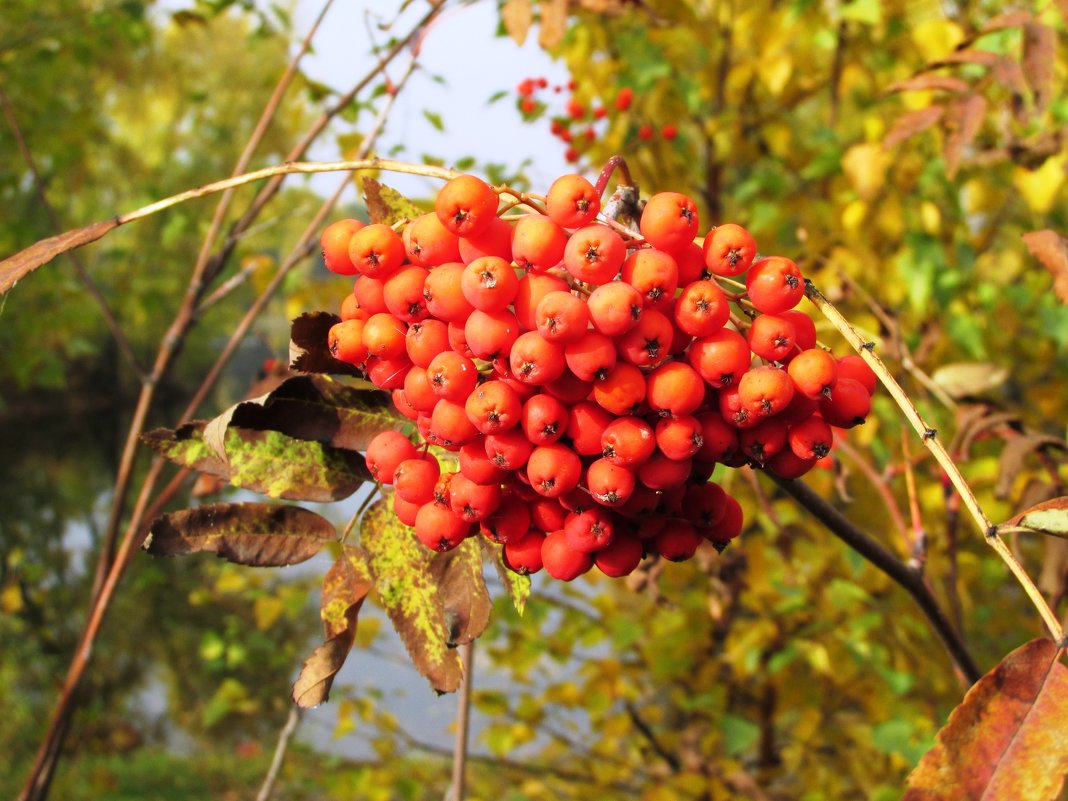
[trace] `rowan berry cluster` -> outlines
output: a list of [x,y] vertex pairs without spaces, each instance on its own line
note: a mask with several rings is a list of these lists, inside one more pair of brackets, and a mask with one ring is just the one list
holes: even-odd
[[[520,573],[546,572],[569,581],[595,566],[609,576],[625,576],[649,553],[677,561],[689,559],[705,539],[720,547],[741,533],[743,516],[739,503],[710,479],[715,465],[754,465],[785,478],[801,476],[831,451],[834,427],[848,428],[864,420],[876,377],[859,357],[837,358],[817,346],[813,320],[794,308],[804,294],[804,281],[795,263],[778,255],[758,259],[754,239],[734,223],[716,226],[701,240],[696,205],[685,195],[665,191],[649,199],[640,216],[640,235],[603,218],[599,193],[583,176],[567,174],[554,182],[541,204],[532,200],[526,213],[498,216],[499,194],[479,178],[465,174],[447,183],[436,197],[435,211],[406,223],[400,233],[386,225],[343,220],[330,225],[321,237],[325,265],[337,273],[358,276],[327,342],[335,358],[362,367],[375,386],[391,391],[396,408],[413,422],[423,448],[398,431],[379,433],[367,448],[366,463],[378,482],[393,485],[395,513],[431,549],[446,550],[479,533],[502,545],[506,565]],[[443,471],[427,444],[457,453],[458,471]]]

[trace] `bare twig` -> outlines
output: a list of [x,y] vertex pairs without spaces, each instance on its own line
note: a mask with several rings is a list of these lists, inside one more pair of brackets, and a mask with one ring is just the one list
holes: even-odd
[[262,785],[256,797],[256,801],[268,801],[273,791],[289,743],[301,720],[303,710],[294,704],[290,709],[288,717],[280,733],[271,763]]
[[647,723],[641,716],[636,707],[628,700],[625,705],[628,716],[632,723],[657,755],[666,762],[673,772],[678,772],[681,768],[681,764],[677,755],[665,748]]
[[457,701],[457,713],[450,792],[447,796],[447,801],[464,801],[466,789],[466,768],[468,757],[472,686],[473,684],[473,668],[474,642],[470,641],[461,646],[460,654],[464,669],[463,681]]
[[874,351],[874,347],[864,340],[850,323],[819,291],[812,282],[806,279],[806,295],[864,359],[877,375],[923,442],[950,479],[984,538],[1013,573],[1038,611],[1055,642],[1060,643],[1064,636],[1062,627],[1032,579],[999,535],[998,530],[984,512],[971,488],[941,442],[936,430],[926,423],[913,403]]

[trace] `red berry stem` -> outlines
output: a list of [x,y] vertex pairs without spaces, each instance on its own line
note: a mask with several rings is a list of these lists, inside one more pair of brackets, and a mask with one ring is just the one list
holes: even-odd
[[615,170],[619,169],[622,182],[624,185],[631,186],[635,185],[626,162],[622,156],[617,155],[611,157],[606,163],[599,176],[595,184],[595,189],[598,194],[603,197],[610,179]]

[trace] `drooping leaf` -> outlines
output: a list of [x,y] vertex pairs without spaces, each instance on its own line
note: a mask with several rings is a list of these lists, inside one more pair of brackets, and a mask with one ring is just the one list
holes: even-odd
[[179,465],[226,480],[230,478],[232,471],[227,462],[220,458],[204,439],[204,432],[209,421],[191,421],[173,430],[161,428],[150,431],[142,435],[142,441],[160,455]]
[[1002,385],[1008,377],[1009,373],[1005,367],[991,363],[975,362],[961,362],[944,365],[935,370],[931,377],[934,382],[952,398],[957,399],[967,396],[979,396]]
[[503,547],[482,537],[482,547],[489,556],[495,567],[501,581],[508,593],[514,607],[519,615],[522,616],[531,590],[531,581],[529,576],[516,573],[505,566],[503,559]]
[[230,484],[277,498],[323,502],[335,501],[349,496],[364,482],[372,478],[360,453],[331,447],[318,442],[295,439],[276,431],[255,431],[231,426],[226,430],[225,451],[230,470]]
[[415,219],[423,214],[423,210],[398,191],[372,178],[366,176],[362,178],[363,193],[371,222],[392,225],[404,219]]
[[948,173],[951,177],[957,174],[965,151],[972,143],[979,132],[987,109],[987,100],[980,94],[970,94],[954,102],[948,104],[946,114],[947,123],[952,123],[952,127],[946,141],[944,151]]
[[1068,495],[1040,503],[1015,516],[1008,521],[1008,525],[1033,529],[1039,532],[1063,538],[1068,538]]
[[373,587],[373,581],[368,564],[367,555],[361,549],[346,545],[338,559],[324,576],[321,603],[321,612],[326,640],[303,664],[301,672],[291,690],[292,697],[299,707],[311,708],[327,701],[334,677],[339,672],[351,650],[356,634],[358,614],[365,598]]
[[501,10],[502,18],[505,30],[518,46],[522,46],[525,42],[533,20],[533,11],[532,0],[507,0]]
[[0,295],[6,294],[20,279],[64,253],[100,239],[119,225],[119,218],[111,218],[60,234],[37,242],[0,262]]
[[894,122],[893,126],[884,138],[883,144],[885,148],[891,148],[911,137],[935,125],[942,117],[944,110],[942,106],[934,105],[907,112],[899,116]]
[[462,666],[456,651],[448,647],[449,640],[442,597],[430,571],[431,552],[419,543],[412,530],[397,519],[388,501],[382,498],[368,509],[361,520],[361,544],[368,554],[377,591],[386,612],[401,638],[417,670],[428,679],[432,687],[439,692],[451,692],[458,688],[462,675]]
[[539,0],[540,14],[539,45],[545,49],[551,49],[562,41],[566,31],[568,7],[568,0]]
[[1018,475],[1023,468],[1026,457],[1034,452],[1043,448],[1065,448],[1065,442],[1049,435],[1036,433],[1024,433],[1009,439],[1000,455],[998,477],[995,487],[995,494],[1002,498],[1009,497]]
[[468,538],[455,549],[435,555],[430,566],[432,576],[439,589],[443,605],[449,645],[453,647],[470,642],[482,634],[489,622],[492,605],[482,571],[482,553],[479,543],[472,538]]
[[274,567],[300,563],[312,557],[328,542],[336,538],[335,528],[329,521],[314,512],[295,506],[258,503],[218,503],[166,514],[154,521],[143,548],[154,556],[174,556],[200,552],[212,553],[233,563],[253,566]]
[[331,327],[341,321],[339,316],[326,312],[310,312],[292,320],[289,351],[290,367],[294,370],[307,373],[325,373],[339,375],[359,376],[364,373],[352,365],[334,358],[329,352],[328,343],[328,333]]
[[1032,91],[1036,108],[1043,109],[1050,98],[1054,74],[1054,66],[1056,42],[1054,29],[1037,21],[1032,21],[1024,25],[1024,34],[1023,51],[1021,63],[1024,75]]
[[1068,242],[1055,231],[1047,229],[1025,233],[1022,238],[1030,251],[1045,267],[1053,278],[1053,287],[1055,293],[1062,303],[1068,304]]
[[969,90],[969,83],[960,79],[942,75],[923,74],[891,84],[885,91],[890,92],[942,90],[950,92],[965,92]]
[[322,375],[308,375],[290,378],[266,395],[236,404],[211,422],[205,432],[205,438],[214,449],[221,440],[221,433],[231,426],[260,431],[273,430],[297,439],[321,442],[335,448],[363,451],[372,437],[381,431],[401,428],[409,422],[396,412],[388,394],[363,381],[358,387],[344,384]]
[[1028,11],[1013,11],[998,15],[989,20],[982,28],[982,33],[986,34],[1009,28],[1021,27],[1029,23],[1033,18],[1032,14]]
[[971,688],[938,735],[935,747],[925,755],[908,779],[904,801],[962,801],[966,799],[1012,799],[1016,801],[1051,801],[1058,796],[1068,769],[1068,732],[1062,724],[1068,711],[1068,669],[1059,661],[1060,650],[1049,640],[1034,640],[1015,650]]

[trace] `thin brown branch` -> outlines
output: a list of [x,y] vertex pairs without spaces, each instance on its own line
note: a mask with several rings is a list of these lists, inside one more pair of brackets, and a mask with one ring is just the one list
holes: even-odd
[[631,722],[657,755],[666,762],[673,772],[678,773],[682,767],[678,756],[665,748],[651,728],[641,716],[635,706],[628,699],[625,703],[625,708]]
[[[92,279],[80,257],[71,250],[68,254],[74,268],[75,274],[101,311],[102,316],[126,363],[139,379],[144,380],[145,373],[131,345],[101,289]],[[59,235],[64,229],[54,208],[47,198],[44,182],[17,120],[14,109],[6,93],[0,85],[0,104],[21,156],[32,176],[35,193],[48,218],[54,232]]]
[[466,768],[468,756],[471,702],[473,679],[474,642],[470,641],[461,646],[460,655],[464,670],[463,681],[457,701],[457,715],[450,792],[446,798],[452,801],[464,801],[466,790]]
[[256,801],[269,801],[278,777],[290,740],[296,731],[301,720],[303,710],[295,705],[290,708],[288,717],[280,733],[268,771],[256,797]]
[[835,448],[852,462],[865,476],[881,498],[893,525],[903,539],[908,543],[908,526],[893,494],[886,480],[862,454],[844,439],[835,443]]
[[970,685],[983,676],[955,627],[951,623],[924,582],[922,574],[910,569],[885,547],[867,535],[812,489],[799,480],[784,480],[772,477],[779,487],[819,520],[835,535],[903,588],[916,602],[943,643],[955,667]]

